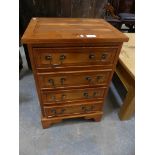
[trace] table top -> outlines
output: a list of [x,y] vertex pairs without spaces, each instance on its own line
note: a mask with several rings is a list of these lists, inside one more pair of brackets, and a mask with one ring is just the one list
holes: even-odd
[[119,31],[103,19],[98,19],[78,18],[32,18],[22,38],[22,42],[25,43],[56,43],[54,42],[61,43],[70,43],[85,42],[91,43],[98,42],[96,43],[102,42],[100,43],[107,42],[121,42],[128,41],[128,37],[123,34],[123,33]]
[[135,78],[135,33],[125,33],[125,36],[126,34],[129,38],[129,41],[124,43],[120,54],[119,57],[119,61],[131,76],[134,80]]

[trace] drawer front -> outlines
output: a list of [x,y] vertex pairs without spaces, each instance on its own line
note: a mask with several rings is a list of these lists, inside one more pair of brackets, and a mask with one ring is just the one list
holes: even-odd
[[94,99],[103,98],[104,96],[104,95],[106,88],[90,88],[86,89],[74,89],[59,91],[43,91],[42,94],[43,102],[46,104],[59,104],[59,105],[63,103],[68,102],[83,100],[90,100]]
[[102,71],[96,71],[74,72],[54,73],[56,72],[50,73],[45,73],[47,74],[42,73],[38,73],[39,83],[41,88],[49,88],[53,89],[58,88],[62,88],[75,86],[79,87],[80,86],[87,86],[102,85],[106,85],[109,79],[111,72],[111,70],[105,71],[106,70]]
[[92,65],[100,65],[113,64],[114,59],[116,54],[117,48],[115,47],[116,48],[109,47],[111,48],[96,48],[90,47],[92,48],[72,48],[74,49],[66,48],[62,49],[44,48],[34,48],[33,50],[35,59],[35,63],[37,68],[53,68],[68,66],[80,66],[87,65],[85,66]]
[[69,106],[57,107],[56,106],[54,107],[55,106],[51,107],[47,106],[46,108],[44,105],[44,110],[46,118],[47,117],[55,117],[60,116],[71,115],[80,114],[91,113],[99,111],[102,111],[102,105],[101,103],[99,104],[90,104],[76,105],[72,106],[74,105]]

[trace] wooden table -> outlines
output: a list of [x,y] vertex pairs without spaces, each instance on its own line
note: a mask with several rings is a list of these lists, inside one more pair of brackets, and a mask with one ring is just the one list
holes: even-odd
[[116,73],[122,82],[125,87],[127,91],[127,94],[124,100],[120,110],[119,115],[120,120],[126,120],[130,118],[133,114],[135,109],[135,34],[133,33],[125,33],[129,38],[129,42],[123,44],[123,46],[121,52],[119,56],[119,60],[116,69]]

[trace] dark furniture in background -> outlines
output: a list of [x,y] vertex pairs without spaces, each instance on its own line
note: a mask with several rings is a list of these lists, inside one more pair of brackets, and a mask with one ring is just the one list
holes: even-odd
[[27,26],[29,22],[32,17],[63,17],[82,18],[101,18],[101,16],[103,12],[103,7],[107,2],[107,0],[19,0],[19,4],[20,24],[21,31],[22,35]]
[[[109,0],[111,1],[105,0],[19,0],[19,20],[20,26],[19,24],[20,30],[20,36],[22,36],[29,22],[32,17],[62,17],[83,18],[105,18],[104,15],[104,7],[108,2],[111,3],[114,8],[116,16],[120,13],[134,13],[134,5],[135,1],[133,0]],[[121,28],[122,23],[124,23],[129,26],[132,31],[132,26],[134,22],[135,21],[127,20],[122,20],[110,18],[106,20],[119,29]],[[26,58],[28,63],[28,67],[31,68],[28,52],[26,45],[24,45],[24,47]]]
[[114,26],[120,30],[123,31],[122,26],[122,24],[124,24],[129,28],[128,32],[134,32],[135,30],[135,0],[108,0],[108,3],[104,6],[103,11],[104,9],[104,13],[103,17]]

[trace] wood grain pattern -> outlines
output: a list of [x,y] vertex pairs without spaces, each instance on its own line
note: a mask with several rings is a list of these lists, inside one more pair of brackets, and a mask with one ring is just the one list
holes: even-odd
[[50,43],[57,42],[62,43],[60,42],[66,43],[87,42],[85,43],[92,42],[117,42],[128,41],[128,38],[122,33],[108,23],[102,19],[90,19],[78,18],[80,19],[74,18],[45,18],[32,18],[29,25],[24,34],[22,38],[22,42],[25,43]]
[[119,60],[116,69],[116,73],[118,76],[120,80],[121,80],[127,91],[127,93],[124,100],[119,113],[119,116],[121,120],[126,120],[130,119],[133,115],[135,110],[135,46],[135,35],[132,33],[126,35],[130,38],[130,40],[127,44],[126,42],[122,48],[121,52],[119,56]]
[[132,117],[135,110],[135,81],[129,73],[124,66],[121,66],[123,65],[119,63],[121,62],[118,62],[116,70],[116,72],[120,80],[121,80],[127,91],[127,95],[126,95],[120,110],[119,114],[119,118],[122,120],[126,120],[131,118]]
[[103,114],[104,113],[100,111],[100,112],[89,113],[85,114],[87,113],[82,114],[78,114],[63,116],[55,117],[51,118],[43,117],[41,118],[41,122],[44,129],[45,129],[56,123],[60,123],[63,119],[74,118],[83,118],[87,120],[88,119],[92,119],[97,122],[99,122],[101,119]]
[[49,68],[51,69],[59,66],[64,67],[72,66],[76,66],[91,65],[89,66],[96,65],[100,65],[113,64],[114,59],[116,54],[117,48],[117,47],[106,48],[100,47],[91,48],[87,47],[88,48],[82,47],[84,48],[36,48],[32,49],[34,50],[35,63],[37,68]]
[[60,105],[66,103],[72,103],[78,101],[89,101],[101,99],[101,101],[104,96],[106,87],[98,87],[96,88],[88,88],[72,89],[63,90],[55,91],[57,90],[51,91],[42,91],[42,96],[44,104],[45,105]]
[[[61,18],[57,19],[53,18],[33,18],[30,23],[22,38],[23,42],[28,44],[29,53],[30,57],[40,103],[42,115],[42,122],[43,128],[47,128],[52,124],[60,122],[64,119],[70,118],[83,117],[86,119],[93,119],[96,121],[100,121],[103,113],[103,105],[113,73],[114,72],[123,41],[127,41],[128,38],[103,20],[87,19],[71,19],[67,18],[63,19]],[[80,34],[85,35],[82,37],[76,37]],[[84,37],[89,34],[91,36]]]
[[39,84],[41,89],[50,89],[63,88],[67,87],[68,88],[78,87],[85,86],[96,86],[94,85],[101,86],[106,86],[106,85],[109,80],[109,78],[112,72],[111,71],[113,70],[108,69],[106,70],[99,70],[79,71],[72,71],[58,72],[42,73],[38,73]]
[[129,42],[125,43],[124,44],[122,48],[121,52],[119,56],[119,61],[124,67],[132,77],[134,80],[135,78],[135,34],[133,33],[124,33],[130,38]]
[[58,106],[44,106],[44,110],[46,117],[50,118],[55,117],[63,116],[72,115],[89,113],[100,112],[100,111],[102,108],[102,104],[100,103],[96,104],[98,103],[94,103],[90,104],[73,104],[75,105],[70,104],[61,106],[62,105]]

